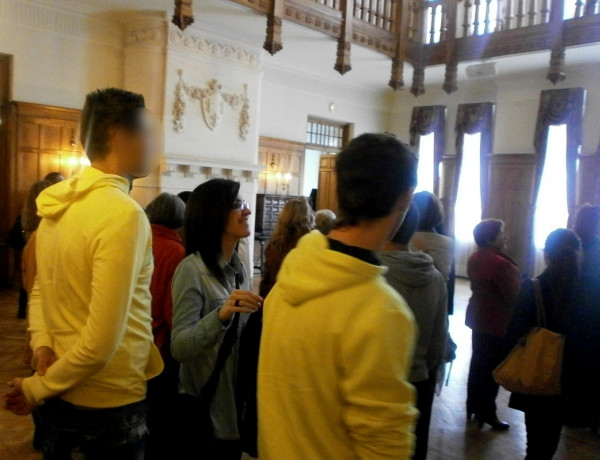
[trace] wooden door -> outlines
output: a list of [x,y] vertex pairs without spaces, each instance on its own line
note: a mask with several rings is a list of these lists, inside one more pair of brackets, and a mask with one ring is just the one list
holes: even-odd
[[336,213],[338,212],[337,185],[337,178],[335,170],[336,155],[330,154],[326,154],[321,156],[320,162],[319,181],[317,199],[317,210],[324,209],[329,209]]

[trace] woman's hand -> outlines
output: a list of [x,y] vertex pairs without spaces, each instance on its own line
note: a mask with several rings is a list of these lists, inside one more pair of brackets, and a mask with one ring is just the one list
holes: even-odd
[[9,386],[12,390],[4,395],[5,403],[5,408],[17,415],[23,416],[28,415],[33,411],[33,407],[28,402],[22,389],[22,378],[15,378],[9,382]]
[[227,301],[219,310],[217,314],[219,319],[223,324],[227,324],[231,319],[234,313],[252,313],[258,310],[262,306],[263,298],[250,291],[240,290],[234,290],[231,294]]
[[32,364],[33,369],[35,369],[40,376],[45,375],[47,369],[58,359],[56,355],[53,350],[45,346],[43,346],[36,349],[33,355]]

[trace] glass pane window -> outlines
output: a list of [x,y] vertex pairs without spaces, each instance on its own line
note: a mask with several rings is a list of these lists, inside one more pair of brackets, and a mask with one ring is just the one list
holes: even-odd
[[435,139],[435,132],[420,137],[419,146],[418,182],[415,192],[423,191],[434,192],[434,179],[435,175],[434,171],[435,167],[434,163]]
[[567,186],[566,158],[567,138],[567,130],[566,125],[549,126],[549,132],[543,171],[537,198],[534,222],[534,240],[536,248],[543,249],[548,234],[556,229],[566,227],[568,219]]
[[464,134],[462,164],[460,173],[456,203],[455,208],[455,235],[457,240],[467,242],[473,241],[473,229],[481,220],[482,214],[482,210],[480,180],[480,165],[481,133],[471,134]]
[[343,142],[348,125],[320,120],[310,119],[307,123],[306,142],[309,144],[331,148],[340,149],[343,147]]

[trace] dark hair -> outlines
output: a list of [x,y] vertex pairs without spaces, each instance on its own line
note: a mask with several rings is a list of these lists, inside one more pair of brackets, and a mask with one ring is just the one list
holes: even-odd
[[60,172],[49,172],[44,178],[44,180],[50,182],[51,184],[55,184],[64,180],[64,175]]
[[477,246],[481,248],[490,247],[490,242],[494,241],[501,232],[504,226],[504,221],[497,219],[486,219],[476,225],[473,231],[473,235]]
[[177,197],[178,197],[185,203],[187,203],[192,193],[191,191],[183,191],[179,193],[178,192]]
[[420,217],[419,224],[417,231],[426,232],[436,232],[443,225],[444,215],[442,204],[436,195],[430,192],[422,191],[413,195],[413,202],[418,208]]
[[401,245],[408,245],[418,227],[420,218],[419,213],[419,209],[413,202],[409,208],[401,225],[392,239],[392,242]]
[[91,161],[104,158],[109,151],[109,144],[112,128],[121,127],[133,131],[137,128],[138,111],[145,108],[145,101],[142,95],[116,88],[107,88],[88,93],[82,112],[80,132],[81,142],[88,157]]
[[562,322],[567,320],[570,312],[580,274],[580,259],[581,241],[574,231],[566,229],[557,229],[549,234],[545,243],[544,252],[548,265],[546,272],[548,276],[552,294],[551,299],[551,311],[555,320]]
[[222,254],[222,237],[225,231],[234,203],[238,196],[240,184],[234,181],[223,179],[212,179],[200,185],[194,189],[187,203],[184,221],[184,236],[187,254],[199,253],[204,263],[209,270],[220,282],[224,283],[224,275],[220,263],[220,258]]
[[600,232],[600,206],[593,206],[589,204],[584,204],[578,211],[575,218],[574,230],[583,242],[586,243],[594,238],[599,236]]
[[369,220],[382,218],[390,214],[399,197],[417,184],[417,158],[412,148],[392,135],[367,133],[355,138],[338,154],[336,163],[339,216],[338,226],[356,225],[362,220]]
[[49,181],[44,179],[45,180],[37,181],[32,184],[26,197],[26,200],[21,213],[21,224],[23,231],[29,234],[37,229],[41,220],[37,213],[37,206],[36,199],[42,191],[53,184]]
[[146,208],[146,212],[148,216],[150,223],[160,225],[172,229],[177,229],[183,226],[185,210],[185,204],[181,199],[174,195],[167,193],[160,193]]

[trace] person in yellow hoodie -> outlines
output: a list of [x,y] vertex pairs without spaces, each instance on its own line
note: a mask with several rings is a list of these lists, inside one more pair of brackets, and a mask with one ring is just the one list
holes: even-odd
[[405,302],[387,283],[383,276],[386,270],[375,255],[398,229],[409,207],[416,182],[417,159],[410,146],[387,134],[363,134],[355,139],[337,156],[336,167],[338,184],[339,218],[335,228],[326,237],[316,230],[305,236],[284,260],[277,282],[265,302],[258,374],[258,392],[259,456],[261,460],[408,459],[412,454],[414,425],[417,413],[414,407],[414,389],[408,382],[415,339],[414,319]]
[[7,408],[20,416],[28,414],[35,408],[43,433],[43,454],[45,460],[85,459],[111,459],[130,460],[143,458],[144,440],[147,433],[145,418],[146,381],[162,371],[162,362],[152,337],[149,286],[153,269],[150,226],[143,209],[129,196],[132,179],[148,175],[157,164],[158,151],[152,119],[146,110],[143,96],[118,89],[109,88],[91,93],[87,96],[81,119],[81,140],[92,165],[77,175],[47,189],[37,198],[38,212],[42,218],[37,234],[37,258],[38,272],[30,298],[30,332],[36,372],[32,377],[12,380],[13,390],[5,396]]

